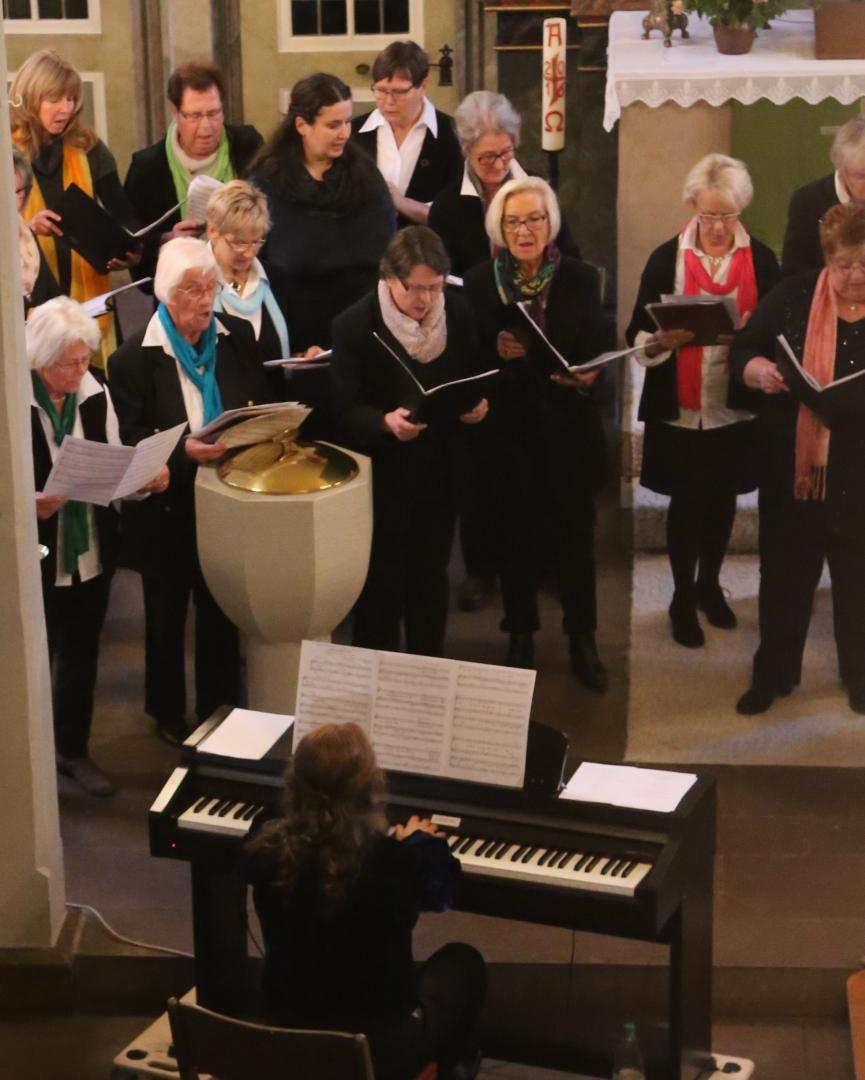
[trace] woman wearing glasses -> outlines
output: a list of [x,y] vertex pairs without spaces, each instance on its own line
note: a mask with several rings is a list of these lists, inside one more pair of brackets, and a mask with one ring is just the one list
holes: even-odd
[[334,322],[334,353],[331,369],[335,417],[342,439],[373,458],[373,537],[367,580],[354,612],[353,644],[366,647],[399,651],[403,623],[406,652],[436,656],[443,655],[449,596],[447,570],[454,526],[454,445],[461,425],[475,425],[486,417],[487,401],[479,390],[472,407],[459,417],[439,416],[426,423],[413,421],[411,407],[419,401],[417,382],[427,389],[472,374],[477,362],[477,337],[471,314],[459,291],[443,293],[450,264],[440,238],[426,226],[414,226],[401,230],[389,244],[380,262],[378,287],[339,316]]
[[[185,422],[194,432],[226,410],[270,400],[265,370],[257,358],[250,323],[212,310],[220,287],[213,253],[203,241],[178,237],[162,247],[153,288],[160,305],[145,330],[130,337],[110,359],[109,374],[123,442],[133,446],[152,433]],[[171,481],[165,492],[123,509],[134,564],[143,577],[146,627],[146,711],[156,719],[160,736],[176,744],[185,738],[184,630],[190,594],[196,607],[195,658],[196,716],[200,722],[220,704],[238,704],[240,676],[237,631],[214,602],[202,577],[196,546],[193,486],[197,467],[218,461],[226,449],[188,437],[180,442],[169,461]]]
[[607,688],[607,676],[595,645],[596,609],[593,543],[596,493],[604,481],[605,457],[601,420],[592,395],[598,372],[548,375],[537,361],[542,344],[526,322],[520,324],[519,338],[512,332],[515,303],[524,303],[533,320],[571,365],[585,362],[604,350],[608,334],[604,319],[597,271],[579,260],[562,254],[555,243],[561,222],[556,196],[545,180],[529,177],[506,182],[491,202],[486,219],[489,241],[499,249],[495,259],[473,268],[465,278],[465,290],[478,319],[482,346],[491,365],[497,363],[504,372],[483,434],[489,438],[488,457],[496,463],[490,474],[493,500],[488,512],[502,545],[501,577],[504,611],[502,629],[510,634],[506,663],[521,667],[534,667],[533,633],[539,628],[537,597],[539,568],[551,561],[557,572],[564,631],[569,638],[571,665],[576,678],[585,686],[600,693]]
[[755,490],[757,458],[754,394],[728,377],[728,345],[701,348],[689,345],[693,335],[682,330],[658,332],[644,306],[666,294],[732,297],[743,323],[781,275],[773,252],[747,233],[738,216],[751,203],[753,188],[745,164],[724,155],[710,154],[695,165],[686,178],[682,197],[693,213],[678,236],[661,245],[649,256],[626,337],[630,343],[645,346],[638,358],[647,369],[638,415],[645,425],[641,484],[670,498],[666,526],[674,593],[669,609],[673,640],[686,647],[702,647],[706,638],[697,616],[698,607],[712,626],[730,630],[738,623],[720,587],[719,576],[734,521],[737,494]]

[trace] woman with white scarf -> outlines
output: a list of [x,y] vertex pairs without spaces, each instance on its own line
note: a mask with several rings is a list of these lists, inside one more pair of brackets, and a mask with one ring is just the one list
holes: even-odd
[[449,595],[447,569],[455,519],[453,453],[461,425],[482,422],[489,408],[483,396],[462,416],[425,423],[413,421],[412,407],[419,401],[418,383],[426,389],[472,374],[478,351],[472,314],[461,296],[444,290],[450,263],[440,237],[422,225],[402,229],[389,244],[381,262],[377,289],[350,307],[334,321],[331,371],[335,416],[343,441],[373,457],[374,536],[367,579],[354,613],[354,645],[399,651],[402,622],[406,652],[427,655],[443,655]]

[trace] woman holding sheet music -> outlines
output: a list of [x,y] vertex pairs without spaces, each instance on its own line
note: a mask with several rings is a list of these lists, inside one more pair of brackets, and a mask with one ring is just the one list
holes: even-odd
[[700,348],[689,344],[694,335],[684,329],[658,331],[645,306],[668,294],[734,298],[742,322],[781,276],[773,252],[748,234],[738,217],[752,199],[753,189],[745,164],[724,155],[711,153],[696,164],[686,178],[682,197],[694,212],[678,236],[661,245],[649,256],[626,337],[629,343],[645,346],[637,358],[647,369],[638,415],[645,423],[641,484],[670,498],[666,526],[674,593],[669,609],[673,640],[686,647],[701,647],[706,639],[696,613],[699,607],[713,626],[731,630],[738,623],[724,596],[719,576],[734,522],[737,495],[756,488],[757,430],[754,421],[755,396],[727,376],[728,342]]
[[[800,683],[802,659],[815,592],[826,559],[831,573],[834,628],[841,680],[853,712],[865,714],[865,436],[865,208],[852,202],[831,207],[820,223],[820,239],[826,267],[787,278],[763,300],[733,345],[730,358],[731,373],[760,395],[764,440],[760,457],[760,643],[753,662],[752,684],[736,705],[739,712],[750,716],[767,710],[776,697],[788,694]],[[815,391],[787,358],[777,338],[782,334],[813,385],[826,389]]]
[[[144,331],[131,336],[110,359],[109,372],[123,442],[134,446],[147,436],[186,421],[194,432],[228,409],[266,402],[271,398],[264,368],[256,356],[252,331],[247,321],[212,312],[219,285],[214,257],[206,242],[190,238],[176,238],[161,248],[153,292],[161,304]],[[237,631],[215,603],[203,579],[197,555],[193,490],[197,467],[217,461],[226,449],[188,436],[170,457],[171,482],[164,494],[124,508],[124,528],[130,542],[130,554],[143,579],[145,610],[146,711],[156,719],[160,736],[177,745],[186,736],[185,711],[184,636],[190,594],[196,607],[195,683],[197,720],[203,720],[220,704],[238,704],[240,673]]]
[[602,424],[592,394],[599,370],[578,374],[552,373],[542,363],[545,348],[515,304],[523,303],[536,326],[571,365],[587,361],[604,350],[607,336],[597,272],[582,261],[560,253],[555,242],[561,219],[555,194],[542,178],[528,177],[506,182],[490,204],[486,218],[487,233],[499,250],[494,260],[475,267],[465,277],[465,290],[479,321],[482,345],[491,362],[502,368],[502,379],[491,406],[490,428],[483,433],[492,441],[496,470],[490,478],[494,516],[503,551],[501,573],[504,613],[502,628],[510,634],[506,663],[521,667],[534,666],[533,634],[539,627],[537,599],[538,576],[546,553],[552,556],[558,578],[564,631],[569,636],[572,671],[582,684],[600,693],[607,688],[607,674],[595,648],[596,606],[593,542],[596,494],[604,480],[605,458]]
[[488,412],[484,386],[453,389],[457,397],[433,406],[424,421],[417,413],[426,390],[473,374],[478,350],[474,322],[461,294],[443,291],[450,264],[440,238],[425,226],[411,226],[396,234],[381,259],[379,287],[340,315],[334,322],[331,373],[335,419],[342,438],[351,446],[371,455],[373,463],[373,537],[367,580],[354,612],[353,644],[398,651],[403,622],[407,652],[436,656],[443,655],[449,596],[447,570],[454,525],[454,448],[460,424],[479,424]]
[[[117,419],[109,392],[88,369],[91,355],[100,343],[99,325],[68,297],[56,297],[34,309],[24,329],[32,379],[31,422],[39,540],[48,550],[41,564],[44,607],[51,665],[57,770],[75,779],[88,794],[106,797],[114,792],[111,782],[89,757],[88,747],[97,669],[99,639],[106,611],[116,543],[117,515],[113,506],[101,507],[42,493],[65,435],[120,445]],[[144,490],[152,493],[166,490],[169,472],[165,467]]]
[[[22,214],[38,238],[42,252],[62,292],[81,302],[105,293],[110,288],[107,275],[101,274],[63,241],[63,224],[56,208],[65,189],[73,182],[92,198],[96,198],[121,225],[137,228],[135,212],[120,184],[114,157],[92,129],[84,123],[81,115],[84,103],[81,79],[74,67],[52,50],[42,50],[31,55],[19,68],[9,92],[13,141],[33,165],[34,180]],[[102,348],[92,362],[101,368],[116,345],[112,315],[104,315],[99,321],[103,336]],[[138,261],[141,252],[132,240],[125,260],[111,259],[108,270],[122,269]]]

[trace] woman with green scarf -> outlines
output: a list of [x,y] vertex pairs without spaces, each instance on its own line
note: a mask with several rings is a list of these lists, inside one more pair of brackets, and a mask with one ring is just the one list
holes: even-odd
[[[87,793],[104,797],[113,793],[113,784],[89,758],[88,749],[98,657],[99,638],[106,611],[115,550],[117,513],[111,505],[104,508],[41,493],[65,435],[119,445],[118,421],[108,391],[88,369],[91,358],[100,343],[100,328],[78,303],[61,295],[34,309],[24,328],[32,381],[31,422],[39,541],[49,549],[41,564],[45,616],[52,673],[54,723],[58,771],[75,779]],[[168,485],[168,468],[163,468],[145,490],[162,492]]]
[[607,689],[607,674],[595,649],[596,605],[593,542],[596,495],[605,477],[605,457],[602,424],[592,393],[598,371],[582,374],[548,374],[542,362],[543,340],[515,306],[521,302],[534,322],[570,365],[584,363],[604,350],[607,336],[597,272],[583,261],[560,253],[555,243],[562,219],[554,192],[542,178],[527,177],[506,182],[489,205],[485,225],[495,253],[493,260],[471,268],[465,278],[465,291],[479,322],[481,344],[489,353],[481,367],[499,364],[504,372],[487,421],[485,459],[497,462],[488,488],[491,505],[487,508],[501,542],[501,576],[504,613],[502,628],[511,635],[505,663],[521,667],[534,667],[533,633],[539,628],[537,593],[539,571],[548,564],[556,570],[572,671],[581,684],[599,693]]

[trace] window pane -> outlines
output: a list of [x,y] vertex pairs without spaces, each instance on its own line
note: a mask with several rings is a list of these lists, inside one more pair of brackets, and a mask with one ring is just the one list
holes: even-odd
[[30,0],[3,0],[3,14],[5,18],[18,19],[27,19],[31,18]]
[[384,33],[407,33],[409,29],[409,19],[408,0],[384,0]]
[[345,0],[321,0],[321,34],[347,34],[347,13]]
[[296,35],[315,35],[319,34],[318,17],[318,0],[292,0],[291,6],[292,22],[292,32]]
[[360,34],[377,34],[382,32],[379,0],[355,0],[355,33]]
[[86,19],[88,16],[88,0],[64,0],[64,11],[66,19]]
[[63,17],[62,0],[38,0],[38,15],[40,19],[58,19]]

